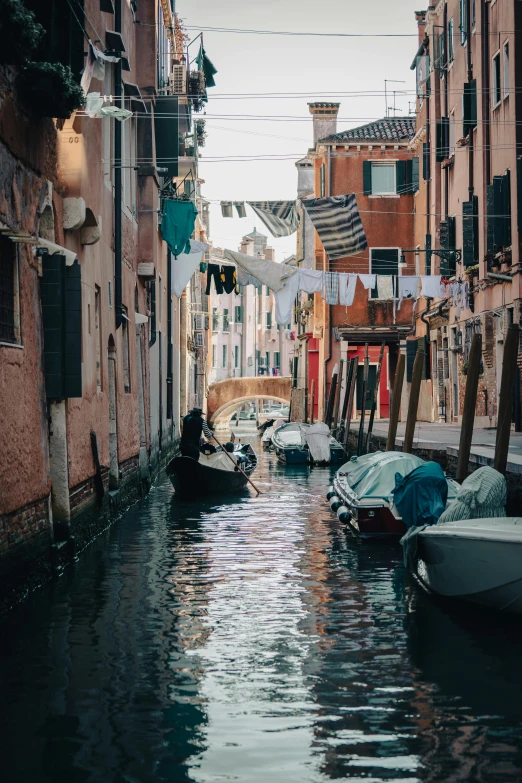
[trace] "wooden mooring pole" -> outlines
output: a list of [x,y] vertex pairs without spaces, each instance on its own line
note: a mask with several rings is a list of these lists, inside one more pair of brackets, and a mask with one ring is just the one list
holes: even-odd
[[340,361],[340,367],[337,386],[335,402],[334,406],[333,423],[333,430],[335,433],[337,432],[341,392],[343,380],[344,361],[342,358]]
[[338,368],[336,364],[333,371],[329,394],[326,408],[324,421],[328,427],[331,427],[333,414],[333,410],[336,392],[338,377]]
[[403,452],[407,453],[411,453],[416,423],[421,383],[425,359],[425,350],[417,348],[413,369],[407,417],[403,447]]
[[461,430],[456,480],[462,482],[467,476],[475,416],[482,349],[482,335],[474,332],[469,353]]
[[314,424],[314,416],[315,394],[315,379],[311,379],[311,391],[310,398],[311,396],[310,405],[310,414],[309,418],[310,420],[310,424]]
[[366,342],[365,347],[364,369],[361,399],[361,414],[359,431],[357,452],[357,456],[361,456],[363,452],[364,440],[364,426],[366,406],[366,393],[369,369],[369,346]]
[[353,365],[351,377],[351,382],[348,388],[347,387],[348,399],[346,405],[345,432],[344,433],[344,444],[343,444],[345,453],[347,453],[347,447],[349,436],[352,414],[354,397],[357,383],[358,357],[353,358]]
[[398,421],[400,412],[402,391],[405,368],[405,358],[404,354],[400,353],[398,358],[392,394],[389,428],[386,447],[387,452],[395,450],[395,444]]
[[504,347],[501,382],[497,415],[497,428],[494,464],[494,468],[502,474],[506,472],[510,436],[516,372],[520,330],[518,324],[511,324],[508,328]]
[[369,421],[368,430],[366,441],[366,452],[369,453],[371,444],[371,438],[376,410],[377,410],[378,399],[383,360],[384,356],[385,345],[384,340],[381,345],[376,376],[376,380],[372,398],[372,404]]

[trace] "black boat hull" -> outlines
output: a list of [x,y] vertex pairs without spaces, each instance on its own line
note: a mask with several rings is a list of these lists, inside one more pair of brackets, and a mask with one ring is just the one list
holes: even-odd
[[240,492],[246,488],[248,483],[246,476],[238,471],[227,471],[209,467],[189,457],[180,456],[172,459],[166,469],[169,477],[177,494],[190,498],[197,499],[203,495],[224,494],[231,494]]

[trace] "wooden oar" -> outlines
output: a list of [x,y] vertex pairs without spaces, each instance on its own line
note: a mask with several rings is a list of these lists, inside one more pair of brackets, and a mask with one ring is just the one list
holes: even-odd
[[218,440],[214,433],[212,433],[212,437],[224,452],[237,468],[245,477],[255,490],[258,495],[262,493],[251,480],[248,476],[235,461],[228,452],[222,445]]

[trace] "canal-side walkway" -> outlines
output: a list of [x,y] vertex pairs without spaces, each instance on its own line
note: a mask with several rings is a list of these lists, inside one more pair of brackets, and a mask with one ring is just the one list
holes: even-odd
[[2,622],[0,656],[2,779],[9,783],[267,783],[322,783],[329,780],[393,783],[400,781],[515,783],[522,779],[522,634],[517,620],[492,617],[468,608],[458,610],[436,604],[416,589],[403,570],[401,548],[395,544],[366,545],[353,541],[324,501],[330,469],[283,468],[272,454],[261,454],[255,480],[263,494],[195,503],[179,503],[166,477],[86,550],[75,567],[15,608]]

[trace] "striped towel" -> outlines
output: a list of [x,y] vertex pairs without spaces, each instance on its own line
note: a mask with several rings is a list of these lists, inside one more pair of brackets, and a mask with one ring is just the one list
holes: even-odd
[[302,203],[319,235],[324,248],[330,260],[334,260],[355,254],[367,248],[367,242],[357,206],[355,194],[341,196],[312,199],[303,199]]
[[299,217],[296,205],[296,201],[255,201],[253,202],[247,202],[252,208],[272,234],[275,237],[289,236],[297,230],[299,223]]
[[339,303],[339,275],[335,272],[324,272],[325,297],[324,295],[325,300],[328,305],[335,305]]

